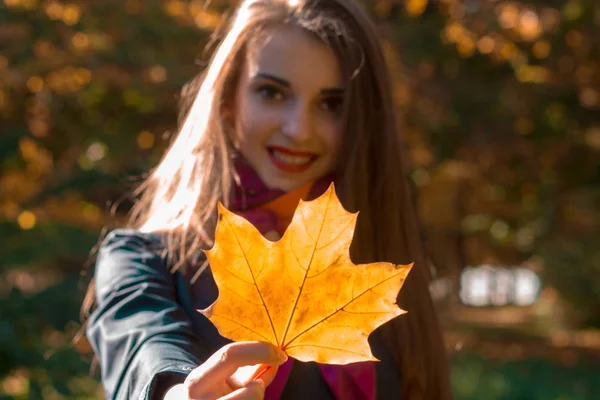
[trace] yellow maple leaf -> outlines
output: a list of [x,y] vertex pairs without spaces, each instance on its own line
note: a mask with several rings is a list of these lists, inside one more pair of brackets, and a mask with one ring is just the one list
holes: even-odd
[[396,304],[397,295],[412,265],[396,265],[384,262],[356,265],[350,259],[349,250],[355,228],[357,213],[348,213],[340,203],[332,185],[323,195],[310,202],[301,201],[287,230],[278,242],[266,240],[250,222],[219,205],[219,216],[213,248],[206,252],[219,293],[217,300],[208,308],[200,311],[211,320],[221,335],[235,341],[264,341],[274,344],[298,360],[337,364],[374,360],[367,338],[374,329],[391,319],[404,313]]

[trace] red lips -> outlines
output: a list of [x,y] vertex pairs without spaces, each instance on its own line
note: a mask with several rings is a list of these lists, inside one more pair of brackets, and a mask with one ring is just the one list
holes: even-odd
[[[318,154],[314,153],[294,150],[278,146],[267,146],[267,151],[272,162],[276,167],[285,172],[292,173],[300,173],[310,168],[318,156]],[[302,157],[306,158],[306,162],[298,162],[299,159],[293,160],[289,157]]]

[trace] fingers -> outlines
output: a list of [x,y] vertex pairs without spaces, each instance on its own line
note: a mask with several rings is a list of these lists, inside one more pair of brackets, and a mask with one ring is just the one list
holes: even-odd
[[275,242],[281,239],[281,235],[276,231],[274,230],[270,230],[272,231],[269,231],[265,234],[264,235],[265,238],[271,241]]
[[[265,382],[265,386],[268,386],[273,380],[278,369],[278,366],[272,366],[260,364],[261,365],[254,365],[238,368],[236,372],[232,375],[230,377],[227,382],[233,389],[238,388],[244,386],[249,382],[253,380],[253,376],[258,378]],[[267,370],[260,375],[258,373],[266,369]]]
[[265,383],[260,379],[250,382],[245,386],[227,395],[220,398],[220,400],[261,400],[264,398],[265,388]]
[[204,363],[190,373],[186,379],[186,383],[190,397],[198,397],[210,392],[217,382],[224,382],[236,372],[238,368],[249,365],[263,364],[272,365],[279,365],[286,361],[287,357],[284,353],[271,344],[260,342],[238,342],[229,344],[225,346],[215,353]]

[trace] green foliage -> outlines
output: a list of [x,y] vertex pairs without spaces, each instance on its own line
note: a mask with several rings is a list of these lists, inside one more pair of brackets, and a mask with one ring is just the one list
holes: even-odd
[[596,237],[586,237],[580,238],[564,237],[544,247],[542,255],[547,260],[544,273],[546,281],[556,288],[570,305],[571,320],[573,324],[600,327],[600,249]]
[[452,385],[456,400],[554,400],[558,399],[573,400],[588,400],[597,399],[600,395],[600,383],[596,378],[600,372],[599,366],[589,362],[582,363],[572,367],[555,363],[542,359],[532,359],[517,361],[495,362],[489,361],[474,353],[459,353],[454,357],[452,367]]
[[7,236],[0,244],[0,253],[8,255],[3,259],[5,268],[20,268],[38,264],[40,259],[50,263],[50,260],[80,262],[90,255],[93,246],[99,238],[98,233],[75,226],[69,225],[45,222],[38,224],[32,229],[24,231],[17,224],[4,222],[0,224],[0,230]]
[[[77,393],[82,383],[86,388],[84,394],[91,395],[97,388],[97,384],[85,386],[86,381],[95,382],[89,375],[89,360],[85,360],[73,348],[71,340],[79,328],[76,323],[81,299],[77,276],[63,279],[36,293],[25,293],[14,287],[0,299],[0,306],[3,316],[0,325],[0,376],[4,377],[4,389],[15,387],[13,394],[24,393],[22,398],[35,399],[50,398],[47,394],[57,392],[67,396]],[[11,376],[9,385],[6,375]]]

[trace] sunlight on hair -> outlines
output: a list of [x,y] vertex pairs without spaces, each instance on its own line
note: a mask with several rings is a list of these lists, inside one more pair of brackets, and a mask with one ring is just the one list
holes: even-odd
[[[181,129],[177,139],[155,171],[154,176],[159,183],[151,207],[155,211],[150,213],[140,230],[148,232],[163,230],[187,229],[193,220],[200,196],[201,191],[206,187],[207,173],[199,170],[198,166],[210,167],[214,166],[214,160],[206,158],[212,156],[199,150],[199,143],[206,139],[208,130],[215,128],[210,118],[219,100],[215,98],[215,87],[225,64],[230,61],[236,42],[247,24],[248,12],[247,8],[241,8],[240,12],[227,36],[219,47],[209,67],[204,80]],[[179,182],[175,187],[169,186],[169,182]],[[195,158],[197,162],[189,162]]]

